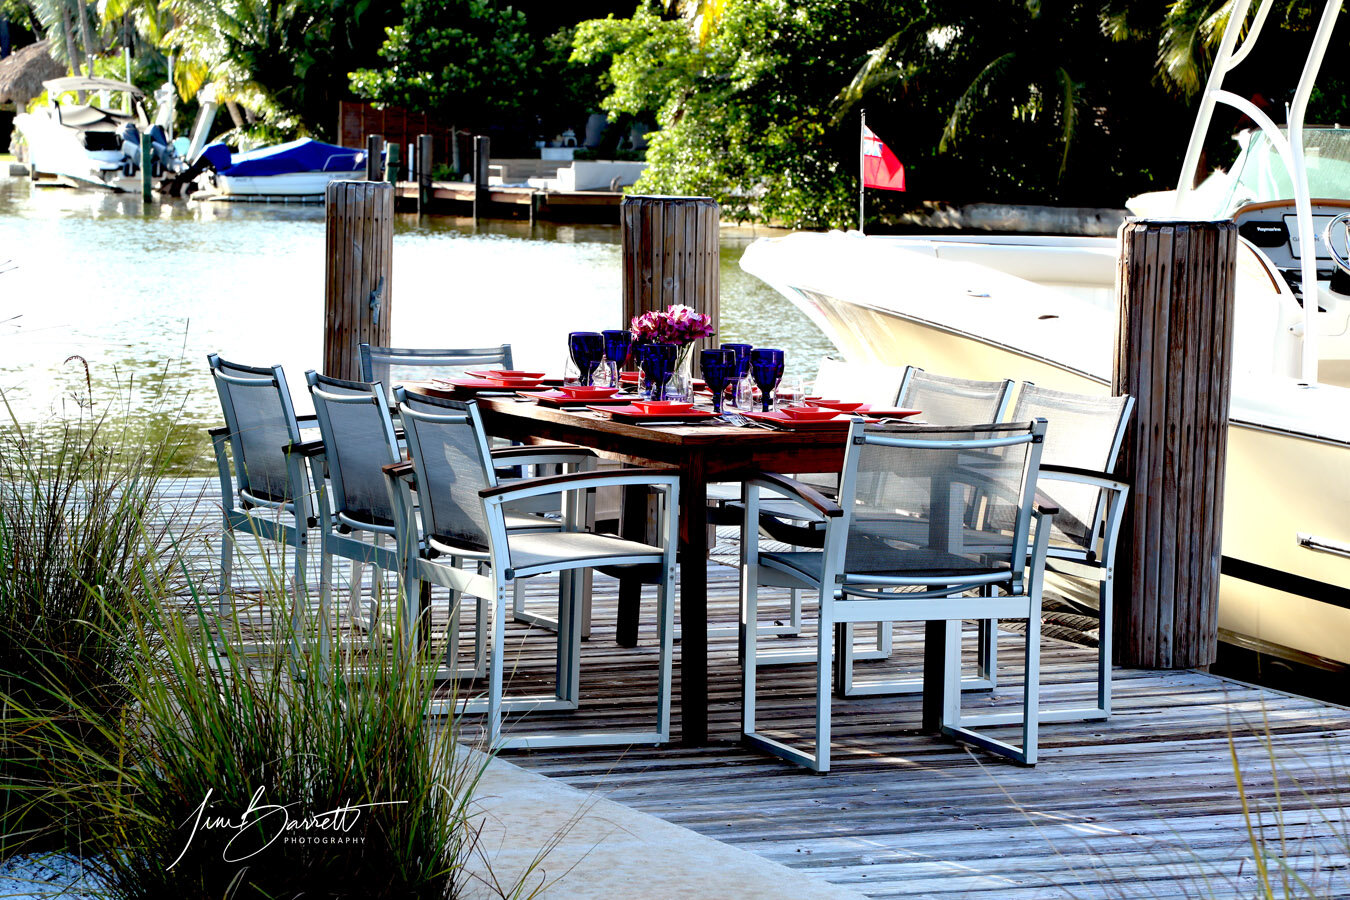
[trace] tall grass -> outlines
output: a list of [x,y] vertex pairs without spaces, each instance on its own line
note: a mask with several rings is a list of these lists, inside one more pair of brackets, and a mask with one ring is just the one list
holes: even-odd
[[43,438],[36,438],[4,403],[0,431],[0,786],[0,854],[24,847],[65,845],[76,838],[79,823],[71,819],[69,797],[52,793],[51,771],[69,768],[89,754],[111,753],[102,725],[120,718],[130,701],[127,674],[132,652],[131,611],[172,590],[179,567],[167,523],[153,514],[152,503],[171,449],[168,445],[148,446],[131,437],[132,423],[94,414],[85,405],[72,417],[59,419]]

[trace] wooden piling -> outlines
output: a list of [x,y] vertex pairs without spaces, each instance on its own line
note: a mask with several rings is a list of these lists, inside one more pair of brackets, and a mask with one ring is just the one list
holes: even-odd
[[476,223],[481,216],[486,216],[489,199],[489,186],[490,140],[487,136],[474,136],[474,183],[475,187],[473,205],[473,218]]
[[417,163],[417,173],[416,178],[418,186],[417,209],[419,214],[427,210],[431,204],[434,136],[429,134],[420,134],[417,139],[416,159]]
[[677,304],[687,305],[711,316],[715,328],[719,320],[719,232],[720,208],[711,198],[628,195],[623,198],[620,209],[623,265],[623,326],[640,313]]
[[384,151],[384,141],[381,135],[367,135],[366,173],[365,180],[370,181],[381,181],[383,177],[383,164],[382,159]]
[[140,176],[143,201],[148,202],[152,200],[152,182],[153,160],[154,153],[152,140],[149,134],[143,133],[140,137],[140,157],[141,161]]
[[1228,409],[1230,395],[1237,230],[1232,221],[1131,220],[1122,226],[1117,288],[1120,304],[1112,390],[1136,397],[1135,417],[1122,449],[1120,469],[1133,486],[1120,539],[1121,552],[1116,584],[1116,663],[1162,669],[1200,667],[1214,663],[1217,650],[1217,615]]
[[359,381],[358,345],[362,342],[385,346],[390,344],[392,253],[394,186],[380,181],[332,181],[326,188],[326,290],[323,371],[328,376]]

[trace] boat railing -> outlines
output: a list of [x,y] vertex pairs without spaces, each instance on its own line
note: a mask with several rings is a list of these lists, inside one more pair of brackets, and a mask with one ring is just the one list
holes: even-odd
[[1301,379],[1305,384],[1315,384],[1318,379],[1317,331],[1315,319],[1317,310],[1316,242],[1304,155],[1303,130],[1307,105],[1344,0],[1326,0],[1318,26],[1287,116],[1286,135],[1269,116],[1249,100],[1222,88],[1226,75],[1249,56],[1265,24],[1275,0],[1261,0],[1245,39],[1238,45],[1238,38],[1246,23],[1253,0],[1236,0],[1210,73],[1185,157],[1176,193],[1174,213],[1179,215],[1194,183],[1202,150],[1216,103],[1224,103],[1250,117],[1261,129],[1278,153],[1293,183],[1297,227],[1300,246],[1309,249],[1300,254],[1301,281],[1304,286]]

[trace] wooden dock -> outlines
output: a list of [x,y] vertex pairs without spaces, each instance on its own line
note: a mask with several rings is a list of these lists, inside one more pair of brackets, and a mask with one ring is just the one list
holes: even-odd
[[[619,207],[624,194],[617,191],[548,191],[532,187],[496,185],[488,189],[489,208],[495,217],[522,218],[566,222],[587,222],[619,224]],[[476,187],[472,182],[432,182],[431,211],[441,213],[466,214],[472,209]],[[400,210],[415,209],[419,189],[415,182],[399,182],[396,186],[396,202]]]
[[[1261,896],[1252,840],[1263,846],[1276,896],[1350,897],[1350,709],[1261,689],[1195,671],[1116,670],[1115,713],[1109,722],[1043,725],[1040,763],[1030,770],[917,731],[920,710],[917,696],[835,700],[835,771],[822,777],[738,746],[739,678],[734,635],[736,572],[713,561],[709,570],[711,746],[515,752],[503,756],[522,766],[817,877],[877,898],[1247,898]],[[614,643],[616,583],[597,576],[593,636],[582,648],[582,708],[573,713],[533,714],[561,728],[615,725],[650,712],[654,653],[651,597],[646,597],[640,646],[625,650]],[[761,698],[761,716],[790,734],[810,734],[810,666],[792,665],[760,670],[768,695]],[[1096,651],[1047,638],[1043,647],[1042,693],[1045,704],[1086,697],[1093,677]],[[538,689],[552,678],[552,634],[513,624],[512,689]],[[214,487],[206,478],[170,485],[164,498],[198,524],[211,545]],[[988,707],[1017,703],[1019,656],[1008,638],[1000,658],[1001,689],[965,695],[968,705]],[[893,659],[860,667],[872,671],[917,670],[922,649],[916,632],[901,631]],[[531,604],[547,610],[553,586],[544,580],[530,588]],[[1236,787],[1234,757],[1241,772],[1246,802]],[[1280,880],[1282,863],[1292,878],[1287,893]],[[806,646],[802,638],[789,638],[781,647]]]

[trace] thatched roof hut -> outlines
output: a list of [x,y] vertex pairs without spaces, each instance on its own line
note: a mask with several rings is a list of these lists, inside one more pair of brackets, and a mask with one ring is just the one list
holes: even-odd
[[66,66],[52,59],[48,52],[48,42],[44,40],[22,48],[0,61],[0,108],[12,103],[20,112],[31,99],[43,91],[43,82],[66,74]]

